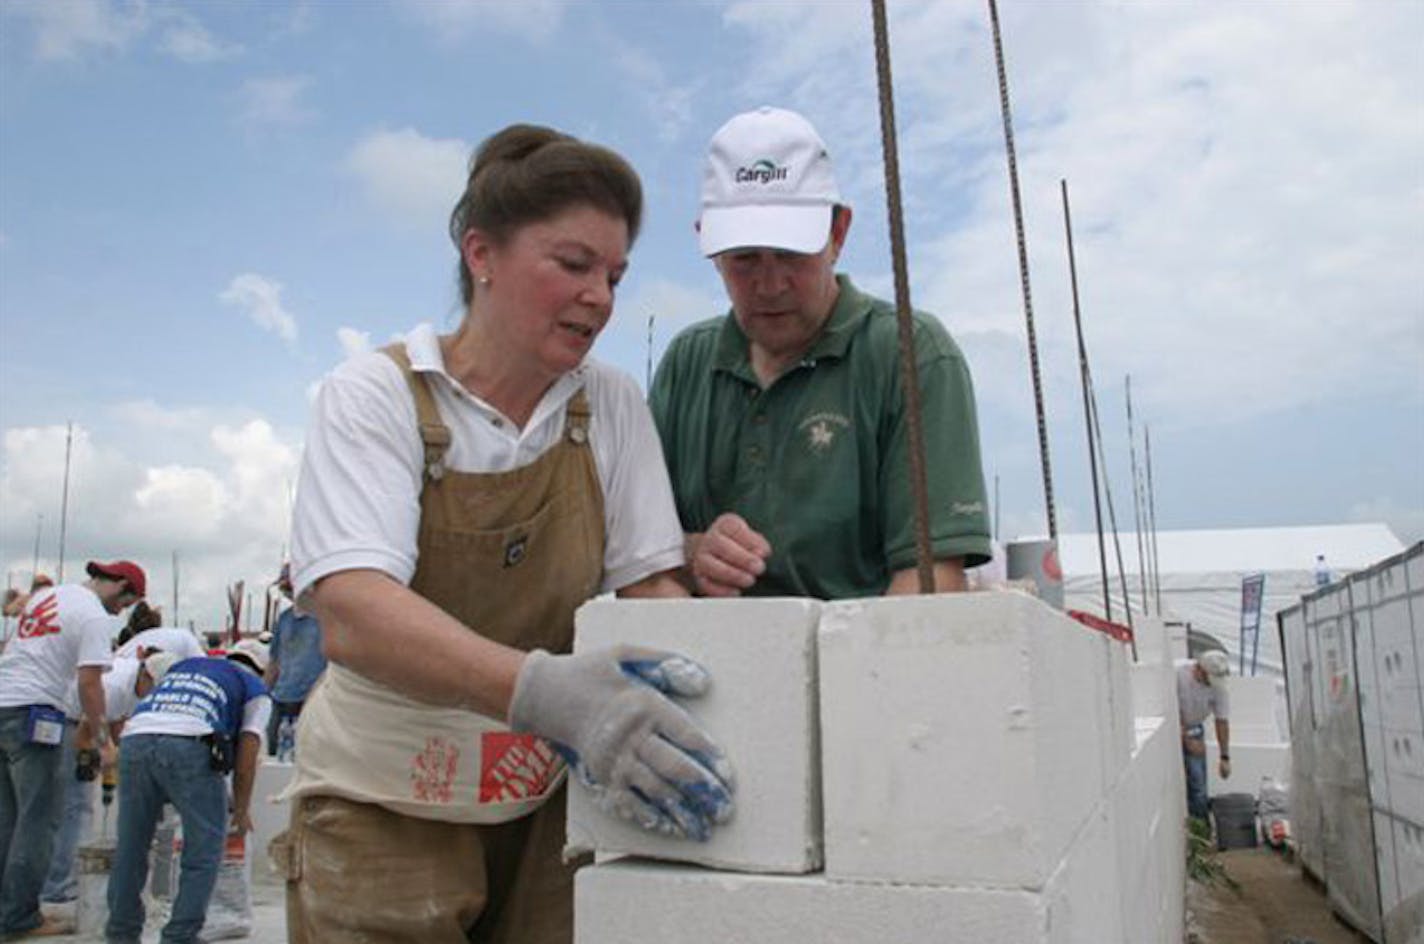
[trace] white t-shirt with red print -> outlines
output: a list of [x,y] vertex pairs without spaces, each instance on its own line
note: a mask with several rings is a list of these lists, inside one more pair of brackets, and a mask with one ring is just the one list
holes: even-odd
[[40,704],[62,709],[67,690],[76,677],[79,666],[99,666],[107,669],[111,662],[111,643],[115,622],[93,591],[82,585],[66,584],[58,587],[43,589],[30,597],[21,616],[15,633],[0,655],[0,708]]

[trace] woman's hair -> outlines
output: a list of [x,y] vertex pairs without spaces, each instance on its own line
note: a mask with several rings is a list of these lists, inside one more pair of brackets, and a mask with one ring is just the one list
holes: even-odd
[[146,601],[141,600],[134,605],[127,623],[118,635],[117,644],[121,646],[135,635],[146,630],[161,626],[162,622],[161,610],[150,606]]
[[[589,205],[626,221],[630,246],[639,232],[642,210],[642,188],[637,174],[625,159],[607,148],[584,142],[551,128],[516,123],[486,139],[471,157],[466,189],[450,215],[449,233],[458,250],[467,231],[480,229],[498,245],[506,244],[518,229],[529,223],[544,221],[578,204]],[[461,252],[459,275],[462,302],[468,306],[473,294],[473,280]]]

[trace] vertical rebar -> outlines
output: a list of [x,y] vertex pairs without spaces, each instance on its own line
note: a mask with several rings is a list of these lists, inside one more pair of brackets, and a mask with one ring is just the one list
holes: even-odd
[[67,426],[66,449],[62,493],[61,516],[59,534],[58,559],[56,578],[56,584],[63,584],[65,553],[65,546],[67,527],[67,509],[69,488],[72,446],[72,435],[73,425],[71,421]]
[[900,351],[901,381],[907,417],[907,445],[914,507],[918,578],[920,593],[933,593],[935,586],[928,520],[928,500],[917,365],[904,242],[888,33],[884,0],[872,0],[880,115]]
[[1080,369],[1080,377],[1084,406],[1084,416],[1092,487],[1105,619],[1111,620],[1113,615],[1109,590],[1101,504],[1099,494],[1098,473],[1089,400],[1089,378],[1088,357],[1083,333],[1069,200],[1066,179],[1060,180],[1072,294],[1074,318]]
[[1103,491],[1109,514],[1109,522],[1112,533],[1120,588],[1123,595],[1128,627],[1133,630],[1132,655],[1137,662],[1137,650],[1132,606],[1125,573],[1125,567],[1110,486],[1110,480],[1103,442],[1095,391],[1089,369],[1088,380],[1093,430],[1097,448],[1099,464],[1103,471]]
[[1144,423],[1145,449],[1145,460],[1147,475],[1147,484],[1149,527],[1154,571],[1153,580],[1154,596],[1158,614],[1162,614],[1160,574],[1160,556],[1158,548],[1155,509],[1155,494],[1153,484],[1153,467],[1150,440],[1150,426]]
[[988,0],[999,86],[1002,121],[1005,139],[1023,301],[1033,389],[1049,537],[1056,540],[1058,534],[1040,368],[1033,314],[1027,253],[1006,72],[996,0]]
[[1127,431],[1129,440],[1133,493],[1134,515],[1139,565],[1139,580],[1143,610],[1144,614],[1149,613],[1148,604],[1143,533],[1143,523],[1140,480],[1136,454],[1131,393],[1131,376],[1127,375],[1125,381],[1125,394],[1127,418]]

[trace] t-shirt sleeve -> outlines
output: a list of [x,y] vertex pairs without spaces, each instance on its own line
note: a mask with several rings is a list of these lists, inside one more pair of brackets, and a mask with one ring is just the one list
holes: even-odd
[[593,392],[595,403],[595,455],[603,485],[606,537],[603,590],[612,592],[659,572],[680,567],[684,564],[683,538],[662,449],[651,414],[636,385],[623,373],[605,369],[594,380],[601,388]]
[[264,735],[271,711],[271,698],[265,693],[252,697],[245,703],[241,731],[257,734],[260,740]]
[[1223,686],[1213,689],[1213,713],[1216,719],[1222,721],[1228,721],[1230,713],[1230,700],[1229,691]]
[[[961,352],[936,318],[918,315],[916,337],[929,510],[931,547],[936,558],[963,557],[966,568],[986,564],[992,555],[972,378]],[[882,529],[885,536],[884,552],[892,572],[916,565],[913,491],[910,484],[908,448],[909,425],[897,369],[891,372],[894,387],[885,400],[891,405],[881,461],[880,490],[884,496]],[[898,356],[898,350],[883,356]]]
[[415,570],[422,455],[412,396],[399,368],[383,354],[375,353],[342,365],[324,381],[315,401],[307,434],[292,523],[293,582],[298,595],[325,575],[351,569],[377,569],[406,584]]
[[93,610],[84,612],[79,630],[80,642],[76,667],[94,666],[109,667],[112,660],[111,639],[113,620],[102,608],[96,605]]

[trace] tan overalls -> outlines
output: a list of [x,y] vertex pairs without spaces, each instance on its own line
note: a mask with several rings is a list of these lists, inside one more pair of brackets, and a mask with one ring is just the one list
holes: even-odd
[[[420,705],[333,664],[305,708],[297,749],[300,780],[305,757],[320,771],[313,781],[330,785],[295,801],[290,831],[273,842],[273,857],[287,868],[288,940],[294,944],[461,944],[467,940],[504,944],[567,944],[572,938],[572,866],[563,865],[565,798],[562,762],[536,737],[509,734],[501,723],[466,712]],[[570,399],[562,439],[533,463],[501,474],[445,471],[442,460],[451,438],[423,377],[412,370],[403,345],[383,349],[401,367],[413,392],[425,455],[417,565],[410,588],[487,638],[521,649],[571,650],[574,609],[599,590],[605,541],[602,491],[589,442],[589,407],[583,390]],[[492,811],[480,822],[468,821],[476,807]],[[382,716],[401,719],[383,726]]]

